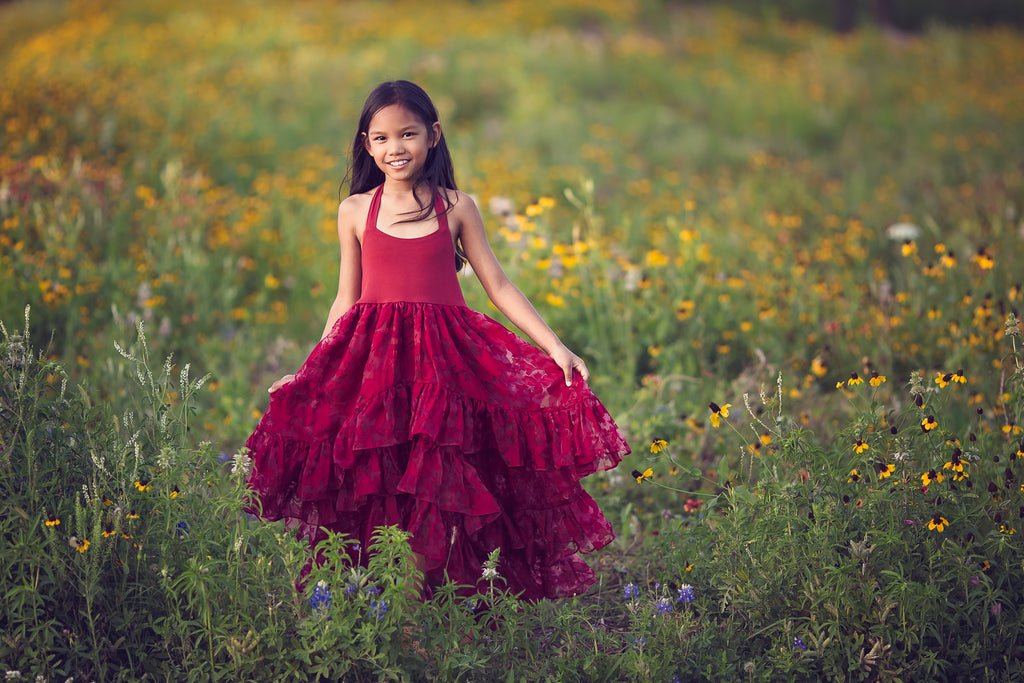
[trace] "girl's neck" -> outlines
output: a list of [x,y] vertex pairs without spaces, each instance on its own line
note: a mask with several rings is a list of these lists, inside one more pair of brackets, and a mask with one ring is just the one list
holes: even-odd
[[429,188],[425,182],[421,179],[414,182],[398,181],[385,179],[383,186],[383,194],[398,201],[398,203],[410,202],[422,206],[433,198],[428,197],[429,193]]

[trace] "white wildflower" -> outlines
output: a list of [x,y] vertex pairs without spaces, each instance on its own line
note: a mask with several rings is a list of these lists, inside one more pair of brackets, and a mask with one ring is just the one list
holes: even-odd
[[240,473],[244,476],[248,476],[252,467],[252,461],[246,449],[242,449],[235,453],[232,458],[233,462],[231,471],[234,475]]
[[916,224],[900,222],[889,226],[886,230],[886,234],[889,239],[894,241],[903,242],[909,240],[916,240],[920,235],[921,230]]

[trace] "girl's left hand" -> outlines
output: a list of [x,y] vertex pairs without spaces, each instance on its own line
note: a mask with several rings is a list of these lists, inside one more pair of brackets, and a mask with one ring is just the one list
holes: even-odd
[[571,386],[573,373],[574,370],[579,371],[584,382],[589,381],[589,373],[583,360],[572,352],[563,344],[549,354],[550,356],[562,370],[564,374],[566,386]]

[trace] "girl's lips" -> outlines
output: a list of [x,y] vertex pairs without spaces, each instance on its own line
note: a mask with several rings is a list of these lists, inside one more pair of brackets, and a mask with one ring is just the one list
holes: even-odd
[[409,160],[402,159],[404,160],[399,160],[387,162],[387,166],[388,165],[393,168],[399,168],[409,163]]

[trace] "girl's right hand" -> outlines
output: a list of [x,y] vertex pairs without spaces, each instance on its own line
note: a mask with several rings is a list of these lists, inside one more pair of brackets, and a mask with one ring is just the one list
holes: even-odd
[[285,385],[291,382],[295,378],[295,374],[288,374],[278,380],[274,382],[268,390],[268,393],[272,394]]

